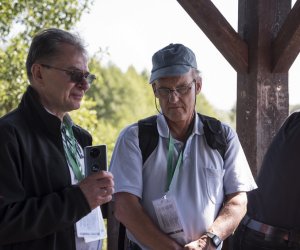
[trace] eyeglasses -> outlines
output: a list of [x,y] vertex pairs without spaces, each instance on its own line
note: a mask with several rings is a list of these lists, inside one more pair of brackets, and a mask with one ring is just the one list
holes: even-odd
[[50,65],[44,64],[39,64],[43,67],[45,67],[51,69],[51,68],[57,70],[66,72],[70,77],[70,80],[76,83],[77,84],[82,84],[83,80],[85,79],[89,85],[96,79],[95,75],[88,73],[90,72],[85,72],[85,73],[81,71],[77,70],[69,70],[55,67]]
[[173,92],[174,92],[178,95],[181,96],[185,95],[189,92],[192,87],[192,83],[193,85],[196,81],[194,78],[193,81],[189,83],[184,86],[178,87],[174,89],[172,89],[164,87],[159,88],[155,89],[155,93],[157,96],[158,97],[167,98],[168,96],[168,99]]

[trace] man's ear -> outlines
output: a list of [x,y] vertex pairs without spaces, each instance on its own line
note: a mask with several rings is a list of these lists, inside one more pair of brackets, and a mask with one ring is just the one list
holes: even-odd
[[42,82],[43,84],[43,80],[42,67],[40,64],[33,64],[31,68],[32,80],[32,82],[41,84]]
[[200,78],[198,79],[196,79],[195,88],[196,88],[196,92],[197,96],[201,91],[202,87],[202,79]]

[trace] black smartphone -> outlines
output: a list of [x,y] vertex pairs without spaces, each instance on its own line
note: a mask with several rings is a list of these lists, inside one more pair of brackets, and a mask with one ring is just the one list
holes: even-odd
[[86,146],[84,149],[84,158],[85,170],[86,176],[87,176],[93,173],[98,172],[102,170],[107,171],[107,152],[106,145],[97,145],[95,146]]

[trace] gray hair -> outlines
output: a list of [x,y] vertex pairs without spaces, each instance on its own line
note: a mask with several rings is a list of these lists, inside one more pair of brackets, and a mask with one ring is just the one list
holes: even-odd
[[84,45],[83,41],[79,36],[75,35],[63,30],[54,28],[50,28],[44,30],[40,32],[34,37],[30,46],[26,62],[26,69],[28,78],[31,79],[32,75],[31,72],[31,68],[34,63],[40,60],[46,59],[50,59],[60,54],[61,50],[60,46],[64,43],[69,44],[77,48],[84,55],[88,55]]
[[192,74],[194,79],[198,79],[202,80],[202,74],[200,70],[193,68],[192,69]]

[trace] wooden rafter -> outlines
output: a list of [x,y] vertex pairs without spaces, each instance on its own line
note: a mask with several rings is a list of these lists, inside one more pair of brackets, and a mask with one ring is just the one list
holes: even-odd
[[181,5],[190,16],[217,48],[223,55],[231,65],[237,72],[243,73],[247,73],[248,69],[248,47],[246,43],[242,40],[238,34],[227,21],[215,6],[211,0],[177,0]]
[[276,73],[288,72],[289,69],[298,55],[300,50],[300,0],[298,0],[294,5],[294,6],[290,12],[284,23],[279,31],[278,35],[274,41],[272,50],[273,54],[273,72]]

